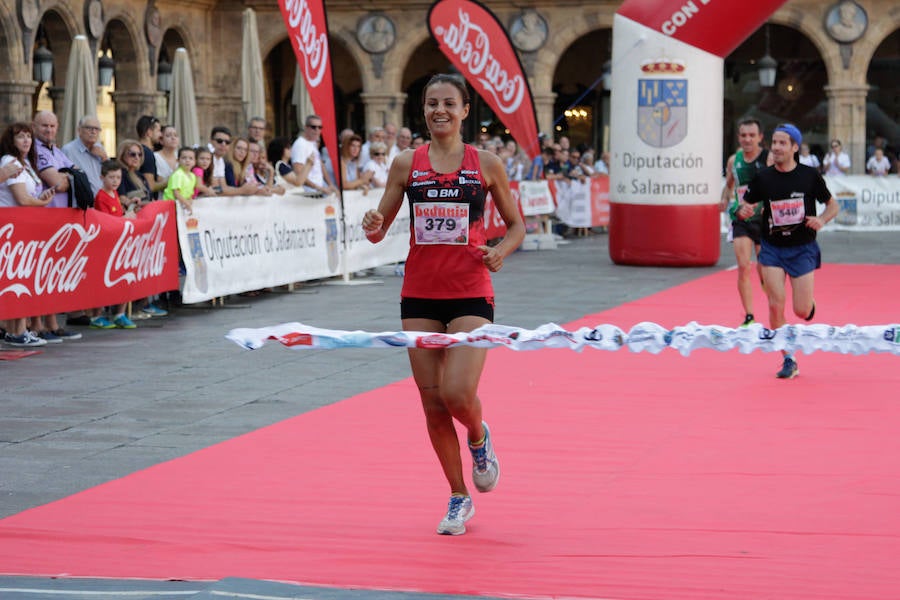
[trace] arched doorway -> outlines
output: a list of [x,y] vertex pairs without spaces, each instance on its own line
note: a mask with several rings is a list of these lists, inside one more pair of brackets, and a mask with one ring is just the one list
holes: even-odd
[[[724,60],[724,83],[723,163],[737,149],[736,125],[741,119],[750,117],[758,119],[763,125],[767,137],[776,125],[783,122],[792,122],[800,128],[813,153],[821,158],[826,149],[828,132],[828,104],[823,89],[828,83],[825,65],[817,49],[807,37],[793,28],[771,24],[766,24],[754,33]],[[761,87],[758,61],[767,53],[766,28],[769,36],[768,51],[778,64],[774,87]]]
[[45,82],[40,82],[33,99],[33,112],[41,110],[49,110],[58,114],[61,110],[70,51],[73,37],[61,15],[54,10],[48,10],[43,16],[38,27],[35,38],[35,49],[42,45],[52,53],[53,61],[52,80]]
[[103,45],[110,49],[110,57],[115,61],[114,74],[110,86],[102,89],[98,103],[98,117],[101,121],[102,133],[102,140],[109,154],[114,155],[119,142],[136,136],[135,123],[130,122],[129,113],[123,111],[115,102],[116,90],[135,90],[139,88],[139,76],[138,57],[132,35],[124,22],[114,18],[107,24]]
[[893,165],[892,172],[897,173],[900,169],[897,161],[900,156],[900,82],[896,76],[900,71],[900,30],[896,30],[877,47],[867,71],[867,82],[870,86],[866,103],[867,145],[866,158],[872,155],[877,142],[882,146]]
[[[289,40],[286,38],[270,51],[263,62],[264,76],[267,88],[266,93],[268,108],[267,118],[271,124],[276,136],[284,136],[294,139],[299,134],[300,128],[299,123],[306,115],[298,114],[298,109],[293,100],[295,78],[297,71],[297,61]],[[362,89],[362,77],[356,61],[340,40],[329,36],[335,92],[336,122],[338,131],[348,127],[358,132],[364,131],[365,124],[364,108],[360,96]]]
[[599,29],[586,34],[574,41],[559,58],[553,80],[553,90],[556,94],[554,105],[554,136],[567,135],[573,147],[584,146],[593,148],[599,151],[607,150],[609,145],[609,90],[604,87],[604,74],[611,56],[611,29]]

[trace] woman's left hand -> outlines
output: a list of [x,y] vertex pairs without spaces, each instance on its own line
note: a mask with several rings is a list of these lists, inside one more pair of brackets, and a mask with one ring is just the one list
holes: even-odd
[[477,247],[483,254],[483,262],[488,269],[492,272],[498,272],[502,267],[504,258],[502,253],[495,248],[484,245]]

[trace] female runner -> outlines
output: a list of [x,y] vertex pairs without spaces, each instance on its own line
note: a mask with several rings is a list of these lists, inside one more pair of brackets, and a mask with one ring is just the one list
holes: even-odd
[[[382,240],[395,219],[406,193],[409,199],[411,223],[410,247],[401,295],[401,317],[403,330],[452,333],[467,332],[493,321],[494,301],[490,273],[501,270],[504,258],[517,249],[524,237],[524,225],[510,191],[503,163],[495,154],[478,150],[462,141],[461,126],[471,107],[466,84],[456,76],[441,74],[433,76],[423,90],[423,109],[432,142],[415,149],[404,150],[391,164],[385,189],[378,209],[366,212],[362,225],[372,244]],[[482,419],[482,407],[476,391],[488,350],[466,346],[447,349],[409,349],[412,372],[421,396],[429,437],[450,487],[449,507],[436,532],[456,536],[466,532],[465,524],[475,513],[464,477],[454,418],[464,426],[473,460],[473,483],[481,493],[494,489],[501,473],[488,426]],[[490,192],[508,230],[504,239],[492,248],[487,245],[483,216],[486,193]]]

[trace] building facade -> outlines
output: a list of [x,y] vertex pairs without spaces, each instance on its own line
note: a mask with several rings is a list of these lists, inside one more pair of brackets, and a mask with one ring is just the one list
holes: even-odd
[[[183,46],[191,61],[202,138],[218,123],[242,133],[247,116],[241,103],[241,67],[242,13],[248,6],[257,12],[259,44],[263,58],[269,136],[295,134],[306,110],[294,90],[296,65],[277,3],[272,0],[0,0],[0,43],[5,50],[0,75],[0,115],[6,121],[27,120],[38,107],[61,111],[69,50],[76,35],[85,35],[96,53],[110,55],[115,64],[112,85],[98,87],[98,111],[103,113],[107,145],[135,135],[134,125],[141,114],[157,114],[165,121],[168,92],[159,90],[159,74]],[[841,139],[852,160],[853,172],[863,173],[867,149],[879,135],[893,148],[900,147],[900,56],[900,7],[888,0],[790,0],[724,61],[725,99],[724,148],[735,149],[735,122],[746,115],[759,118],[768,129],[784,120],[797,123],[821,154],[832,137]],[[391,0],[376,3],[353,0],[325,0],[336,89],[338,128],[351,127],[359,132],[390,122],[422,131],[418,94],[431,74],[448,71],[450,64],[430,37],[426,23],[430,2]],[[489,6],[508,29],[527,73],[535,101],[539,130],[568,135],[573,142],[608,149],[608,97],[604,74],[609,67],[613,16],[620,3],[592,0],[510,2],[499,0]],[[488,108],[477,98],[465,133],[505,133]],[[764,87],[758,82],[759,59],[769,53],[778,62],[775,84]],[[34,70],[36,51],[52,57],[52,77],[44,82]]]

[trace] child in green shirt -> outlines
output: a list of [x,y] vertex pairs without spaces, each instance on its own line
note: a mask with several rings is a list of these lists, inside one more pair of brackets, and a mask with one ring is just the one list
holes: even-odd
[[178,157],[178,161],[179,165],[169,178],[163,196],[163,200],[177,200],[190,213],[195,189],[197,182],[197,177],[192,171],[196,161],[195,149],[188,147],[183,147],[179,150]]

